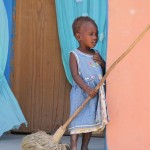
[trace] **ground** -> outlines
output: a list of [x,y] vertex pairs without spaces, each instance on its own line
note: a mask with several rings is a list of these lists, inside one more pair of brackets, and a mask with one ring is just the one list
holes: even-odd
[[[26,135],[10,134],[5,134],[1,137],[0,138],[0,150],[22,150],[21,148],[21,144],[22,138]],[[96,137],[92,137],[89,145],[89,150],[104,150],[104,138]],[[61,140],[63,142],[61,143],[65,143],[69,144],[70,142],[70,136],[63,136]],[[81,140],[82,140],[80,136],[79,138],[78,145],[78,150],[80,150]]]

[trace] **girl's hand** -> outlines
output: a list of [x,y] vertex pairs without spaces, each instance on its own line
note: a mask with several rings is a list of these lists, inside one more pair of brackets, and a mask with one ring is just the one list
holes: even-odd
[[100,65],[102,65],[104,62],[101,56],[96,52],[95,53],[93,56],[93,60],[99,64]]
[[89,96],[92,98],[92,97],[97,96],[95,95],[99,92],[95,89],[93,89],[88,87],[86,90],[86,92],[88,95]]

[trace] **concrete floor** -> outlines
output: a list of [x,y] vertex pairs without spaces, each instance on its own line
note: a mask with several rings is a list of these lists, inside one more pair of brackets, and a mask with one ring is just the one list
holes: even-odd
[[[26,135],[10,134],[5,134],[1,137],[0,138],[0,150],[22,150],[21,148],[21,144],[22,138]],[[89,145],[89,150],[104,150],[104,138],[96,137],[92,137],[90,142]],[[70,136],[63,136],[61,140],[63,144],[64,143],[69,144],[70,142]],[[82,140],[80,136],[78,142],[78,150],[80,150],[81,140]]]

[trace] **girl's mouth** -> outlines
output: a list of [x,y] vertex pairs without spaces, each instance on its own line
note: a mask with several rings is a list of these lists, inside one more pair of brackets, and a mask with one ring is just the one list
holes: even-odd
[[93,45],[97,45],[95,44],[98,42],[94,41],[92,43]]

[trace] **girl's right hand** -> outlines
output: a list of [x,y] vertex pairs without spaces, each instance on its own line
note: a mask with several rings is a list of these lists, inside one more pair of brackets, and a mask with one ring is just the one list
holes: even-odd
[[95,95],[99,92],[97,90],[89,87],[86,89],[86,92],[88,95],[89,96],[92,98],[95,96],[97,96]]

